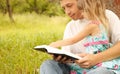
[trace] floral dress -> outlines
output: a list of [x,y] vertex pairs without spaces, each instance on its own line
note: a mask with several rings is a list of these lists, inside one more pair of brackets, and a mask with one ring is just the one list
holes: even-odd
[[[100,33],[94,36],[89,35],[89,36],[86,37],[86,41],[84,45],[86,47],[85,51],[87,52],[85,53],[95,54],[99,53],[107,49],[113,45],[110,43],[109,44],[109,40],[105,29],[103,25],[104,24],[102,24],[97,21],[92,21],[90,24],[92,23],[93,24],[99,25],[100,31]],[[117,73],[118,72],[120,72],[120,58],[115,58],[117,59],[107,61],[105,62],[100,63],[95,66],[93,66],[93,67],[89,69],[85,69],[81,68],[76,64],[72,64],[71,67],[71,74],[86,74],[86,72],[91,71],[89,70],[94,69],[98,67],[107,67],[105,68],[110,69]]]

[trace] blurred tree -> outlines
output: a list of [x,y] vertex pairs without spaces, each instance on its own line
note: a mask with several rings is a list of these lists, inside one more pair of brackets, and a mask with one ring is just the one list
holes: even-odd
[[26,2],[29,6],[30,12],[34,12],[33,11],[37,13],[38,14],[42,14],[52,16],[59,15],[63,14],[62,8],[61,8],[58,0],[26,0]]
[[0,12],[3,12],[1,13],[6,14],[7,12],[6,5],[6,1],[2,0],[0,0]]
[[9,0],[11,1],[12,11],[15,13],[22,13],[29,12],[30,11],[29,7],[30,7],[28,3],[26,3],[26,0]]
[[60,15],[64,13],[64,12],[60,6],[59,2],[53,1],[55,2],[49,1],[49,5],[46,7],[46,11],[44,11],[44,14],[46,14],[50,16],[51,18],[51,16]]
[[34,0],[34,10],[37,14],[38,12],[39,14],[37,4],[37,0]]
[[9,0],[6,0],[6,4],[9,16],[11,21],[14,22],[14,20],[12,16],[12,12],[11,7]]
[[[61,7],[60,8],[59,0],[9,0],[10,5],[10,9],[11,13],[21,13],[30,12],[30,13],[34,12],[38,14],[40,14],[52,16],[59,15],[63,15],[64,12],[63,11]],[[8,10],[7,7],[9,6],[6,6],[6,1],[8,0],[0,0],[0,12],[4,13],[5,14],[6,14]]]
[[26,2],[29,6],[30,12],[35,11],[38,15],[39,11],[37,4],[37,0],[26,0]]

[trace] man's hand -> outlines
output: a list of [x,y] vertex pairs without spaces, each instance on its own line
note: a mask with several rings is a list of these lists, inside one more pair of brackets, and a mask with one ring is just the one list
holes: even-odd
[[55,61],[57,61],[63,63],[73,63],[73,61],[71,59],[64,56],[51,54],[51,55]]
[[82,59],[74,61],[76,62],[74,63],[77,63],[80,67],[85,68],[89,68],[97,64],[98,63],[96,58],[95,55],[96,54],[90,54],[83,53],[79,54],[80,57],[84,57]]

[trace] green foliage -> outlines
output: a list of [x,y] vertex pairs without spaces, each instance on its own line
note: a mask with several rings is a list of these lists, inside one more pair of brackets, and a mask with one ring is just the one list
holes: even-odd
[[[48,15],[51,16],[59,15],[63,14],[63,10],[62,9],[58,4],[54,3],[49,3],[49,5],[47,7],[45,12],[43,13]],[[53,4],[54,4],[54,5],[53,6]]]
[[[66,24],[68,20],[68,18],[62,17],[51,17],[51,18],[47,16],[42,15],[30,14],[21,14],[23,15],[15,14],[14,17],[15,21],[16,21],[14,25],[14,23],[10,23],[9,18],[5,15],[0,14],[0,20],[1,18],[0,27],[0,73],[3,74],[36,74],[40,73],[38,72],[39,67],[43,61],[47,59],[51,59],[51,57],[47,54],[33,50],[33,47],[37,45],[46,44],[48,44],[52,42],[62,38],[64,29]],[[57,28],[58,27],[60,28]]]
[[4,0],[0,0],[0,12],[5,13],[6,13],[6,2]]
[[[59,15],[63,15],[64,12],[63,11],[61,7],[60,6],[59,2],[55,1],[45,0],[10,0],[10,5],[12,9],[12,12],[15,13],[22,13],[31,12],[29,13],[36,12],[38,14],[43,14],[51,16]],[[6,0],[0,0],[0,12],[4,13],[8,12],[6,10]]]
[[30,11],[29,10],[29,6],[26,2],[25,0],[10,0],[11,4],[10,2],[12,9],[13,13],[22,13]]

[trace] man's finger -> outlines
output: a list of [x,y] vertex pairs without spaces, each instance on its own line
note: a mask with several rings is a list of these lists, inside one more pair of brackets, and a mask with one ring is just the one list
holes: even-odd
[[66,59],[65,63],[72,63],[75,62],[71,59]]
[[60,61],[62,57],[63,56],[58,55],[60,56],[56,57],[55,61],[56,59],[56,61]]
[[61,60],[61,62],[65,62],[67,59],[67,57],[63,57]]

